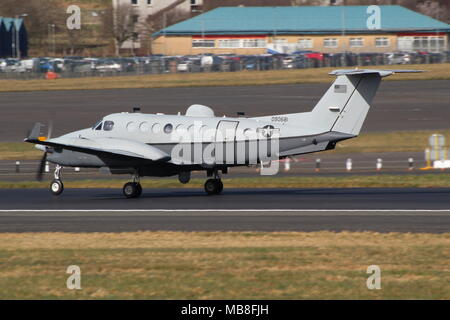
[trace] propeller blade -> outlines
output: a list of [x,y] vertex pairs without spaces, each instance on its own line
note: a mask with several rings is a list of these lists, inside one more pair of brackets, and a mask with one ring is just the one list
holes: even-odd
[[53,128],[53,123],[54,122],[50,121],[49,120],[48,129],[47,139],[51,139]]
[[42,181],[44,170],[45,172],[45,168],[47,157],[47,152],[45,152],[40,162],[40,163],[36,177],[37,182],[38,181]]

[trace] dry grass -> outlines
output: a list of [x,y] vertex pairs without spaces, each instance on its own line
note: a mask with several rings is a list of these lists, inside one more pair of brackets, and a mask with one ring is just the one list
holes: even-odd
[[424,130],[420,131],[400,131],[373,133],[368,133],[362,134],[356,138],[344,141],[338,143],[335,150],[331,152],[345,153],[368,152],[423,152],[425,149],[430,147],[429,140],[430,135],[437,133],[444,135],[448,142],[450,138],[450,130]]
[[[281,70],[269,71],[257,71],[202,73],[174,74],[162,74],[135,76],[101,77],[69,79],[45,80],[0,80],[0,92],[23,91],[76,90],[113,89],[140,88],[188,87],[199,86],[235,86],[289,84],[304,83],[329,82],[333,79],[327,73],[337,68],[322,68],[318,69]],[[374,68],[399,69],[418,69],[428,71],[422,74],[400,74],[387,79],[392,80],[427,80],[450,79],[450,64],[446,64],[386,66],[370,67]]]
[[40,159],[43,153],[35,148],[32,144],[29,143],[3,142],[0,145],[0,160],[31,160]]
[[[62,299],[92,298],[125,299],[328,299],[450,299],[450,276],[448,262],[450,258],[450,235],[413,234],[343,233],[318,232],[312,233],[264,233],[260,232],[228,233],[139,232],[135,233],[102,233],[80,234],[46,233],[0,234],[0,259],[2,266],[0,274],[0,298],[27,299],[57,298]],[[82,290],[74,292],[66,289],[66,267],[73,264],[80,266],[82,274]],[[373,264],[380,265],[382,272],[382,290],[371,291],[366,288],[366,268]]]

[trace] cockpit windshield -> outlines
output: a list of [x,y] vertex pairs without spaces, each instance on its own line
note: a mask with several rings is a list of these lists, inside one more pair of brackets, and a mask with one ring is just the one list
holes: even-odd
[[101,130],[102,128],[102,120],[99,121],[92,126],[92,130]]

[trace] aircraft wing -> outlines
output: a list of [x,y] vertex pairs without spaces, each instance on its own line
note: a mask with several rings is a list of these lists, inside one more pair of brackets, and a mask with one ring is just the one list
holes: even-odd
[[165,162],[170,160],[171,158],[168,154],[157,148],[138,141],[118,138],[101,138],[91,139],[79,137],[63,137],[46,140],[45,137],[39,137],[39,130],[37,128],[38,126],[40,130],[40,124],[36,124],[31,133],[24,141],[27,142],[36,144],[82,152],[95,153],[104,153],[148,160]]

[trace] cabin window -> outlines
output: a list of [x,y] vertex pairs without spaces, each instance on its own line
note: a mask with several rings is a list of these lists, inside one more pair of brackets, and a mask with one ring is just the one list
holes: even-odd
[[194,125],[190,125],[187,129],[188,130],[188,134],[192,137],[194,136]]
[[137,127],[137,124],[134,122],[129,122],[126,127],[128,132],[132,132],[136,131]]
[[152,128],[152,132],[155,134],[157,134],[161,132],[161,125],[158,123],[154,123],[156,124],[153,124]]
[[166,134],[170,134],[171,133],[173,129],[173,125],[169,123],[170,124],[166,124],[164,127],[164,129],[163,129]]
[[103,128],[105,131],[109,131],[113,130],[114,126],[114,122],[112,121],[105,121]]
[[148,132],[149,130],[149,124],[146,122],[142,122],[140,125],[140,130],[143,132]]

